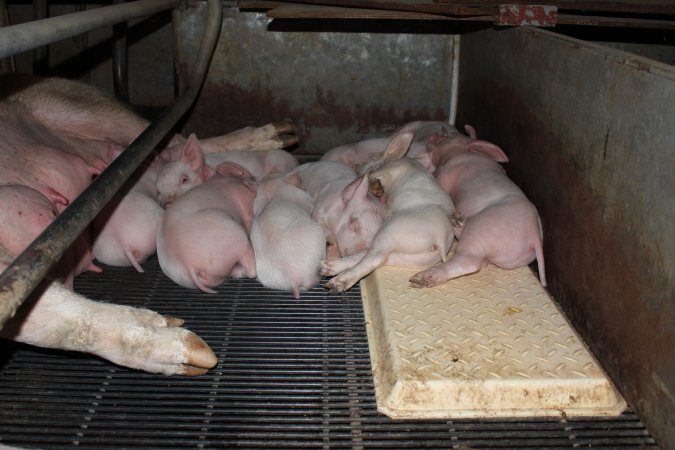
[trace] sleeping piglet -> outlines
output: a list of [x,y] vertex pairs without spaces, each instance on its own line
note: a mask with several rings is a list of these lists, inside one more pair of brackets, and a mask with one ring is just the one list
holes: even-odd
[[255,187],[248,172],[240,166],[233,163],[225,163],[218,166],[211,177],[205,182],[179,197],[166,209],[157,233],[157,253],[160,266],[165,274],[179,285],[189,288],[197,288],[208,293],[215,293],[214,289],[228,278],[255,277],[255,258],[248,236],[253,214],[253,202],[256,194]]
[[327,251],[329,259],[341,256],[347,256],[366,250],[382,224],[385,208],[376,198],[369,194],[367,177],[357,177],[355,171],[344,164],[334,161],[318,161],[303,164],[292,172],[300,176],[302,189],[310,193],[315,201],[311,217],[318,222],[324,230],[328,246]]
[[213,173],[214,167],[226,162],[233,162],[246,169],[254,180],[259,180],[270,173],[285,173],[298,166],[297,159],[291,154],[283,150],[269,150],[249,151],[227,150],[210,153],[205,153],[204,145],[192,133],[186,143],[167,149],[159,159],[159,166],[156,183],[160,204],[165,205],[171,202],[181,195],[204,182]]
[[300,292],[314,287],[320,280],[319,268],[321,260],[325,257],[326,239],[322,227],[311,218],[313,200],[309,193],[299,188],[300,180],[298,175],[278,175],[269,175],[258,184],[254,208],[255,215],[251,229],[250,238],[255,254],[257,276],[260,283],[269,288],[292,292],[296,299],[300,297]]
[[406,267],[427,266],[445,260],[454,237],[452,225],[460,220],[457,216],[451,199],[430,173],[417,162],[403,156],[408,149],[414,134],[406,132],[395,137],[383,155],[382,162],[366,175],[369,182],[369,190],[376,195],[387,199],[388,217],[375,236],[370,247],[366,251],[338,259],[323,261],[322,266],[322,275],[337,275],[325,285],[333,294],[345,291],[377,268],[384,265],[394,265]]
[[93,220],[93,249],[94,257],[100,262],[114,266],[132,266],[139,272],[144,272],[140,264],[155,253],[157,229],[161,221],[164,210],[158,203],[155,182],[157,174],[156,169],[152,166],[139,168],[129,181],[134,183],[128,190],[118,192],[114,197]]
[[432,136],[428,142],[428,149],[436,168],[435,177],[454,200],[457,210],[465,219],[464,227],[455,230],[459,240],[455,254],[448,262],[432,267],[413,276],[410,281],[418,287],[431,287],[460,276],[476,272],[491,263],[505,269],[515,269],[529,264],[536,258],[539,265],[539,274],[541,285],[546,286],[542,240],[542,227],[536,208],[507,176],[498,162],[507,162],[508,158],[498,146],[489,142],[475,139],[475,131],[472,138],[461,135],[453,137]]

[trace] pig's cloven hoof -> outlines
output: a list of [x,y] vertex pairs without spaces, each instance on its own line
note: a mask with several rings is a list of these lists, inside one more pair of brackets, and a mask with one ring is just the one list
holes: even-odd
[[424,271],[414,275],[414,276],[409,279],[409,281],[414,288],[424,288],[424,287],[428,288],[436,286],[438,283],[435,279],[434,274],[430,273],[425,273],[429,271]]
[[348,289],[348,283],[344,281],[340,281],[333,278],[335,279],[333,279],[326,283],[325,287],[329,290],[330,294],[338,294],[343,292]]
[[296,135],[297,130],[294,124],[282,122],[273,122],[258,128],[261,131],[259,145],[261,149],[281,149],[289,147],[298,143],[299,139]]
[[320,274],[323,276],[333,276],[340,272],[338,272],[334,271],[333,265],[330,263],[337,260],[329,260],[325,259],[320,261]]
[[288,134],[296,134],[297,130],[296,126],[291,123],[285,122],[274,122],[269,124],[274,127],[275,131],[275,135]]
[[165,317],[150,310],[133,308],[120,305],[101,305],[101,311],[90,320],[92,334],[90,336],[91,352],[120,365],[149,372],[170,375],[183,375],[192,376],[204,374],[217,364],[217,357],[208,345],[194,333],[181,327],[183,320],[171,317]]
[[191,334],[187,336],[185,344],[188,350],[188,361],[180,366],[181,372],[180,370],[177,374],[189,376],[195,376],[207,373],[210,368],[214,367],[217,363],[217,359],[215,355],[208,345],[200,338],[196,334]]
[[380,181],[380,180],[375,179],[377,180],[370,181],[369,184],[369,192],[373,195],[377,197],[383,197],[384,195],[384,189]]

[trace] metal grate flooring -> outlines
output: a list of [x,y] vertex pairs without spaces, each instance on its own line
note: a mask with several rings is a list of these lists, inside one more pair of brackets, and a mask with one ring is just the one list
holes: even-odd
[[286,293],[268,290],[252,280],[233,280],[220,287],[217,295],[209,295],[176,286],[161,273],[155,258],[145,264],[146,273],[140,275],[131,269],[106,267],[104,274],[85,274],[78,279],[77,290],[90,298],[151,308],[161,313],[185,319],[187,327],[202,337],[219,356],[219,364],[204,376],[194,378],[161,376],[128,370],[89,355],[46,350],[4,342],[0,355],[0,445],[25,448],[277,448],[348,449],[394,448],[476,449],[483,448],[656,448],[656,444],[633,411],[614,418],[476,420],[394,421],[376,411],[364,319],[358,286],[343,295],[330,295],[320,286],[296,299]]

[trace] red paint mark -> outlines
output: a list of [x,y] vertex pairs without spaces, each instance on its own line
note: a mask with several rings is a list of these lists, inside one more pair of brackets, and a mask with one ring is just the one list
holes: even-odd
[[557,7],[546,5],[524,5],[504,4],[500,6],[499,25],[518,26],[523,26],[527,25],[541,27],[555,27],[557,20]]

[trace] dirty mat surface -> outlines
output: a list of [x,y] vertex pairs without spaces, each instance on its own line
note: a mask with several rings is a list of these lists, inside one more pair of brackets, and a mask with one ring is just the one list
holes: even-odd
[[381,268],[361,282],[368,327],[368,333],[379,409],[394,418],[426,418],[617,415],[626,408],[625,402],[548,294],[528,267],[515,270],[504,270],[492,265],[477,273],[452,280],[433,288],[410,288],[408,280],[419,270],[390,267]]

